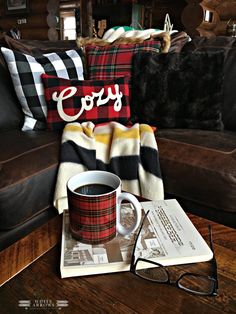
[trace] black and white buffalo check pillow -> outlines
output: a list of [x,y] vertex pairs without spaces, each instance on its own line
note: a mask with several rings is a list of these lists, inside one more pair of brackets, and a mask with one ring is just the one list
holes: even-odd
[[30,55],[24,54],[2,47],[1,50],[9,69],[13,83],[17,96],[21,104],[25,117],[24,125],[23,125],[22,130],[45,129],[46,127],[47,107],[44,96],[44,87],[41,78],[41,74],[45,73],[67,79],[74,79],[83,80],[83,66],[81,57],[82,51],[80,50],[70,50],[63,52],[43,54],[42,56],[34,57]]

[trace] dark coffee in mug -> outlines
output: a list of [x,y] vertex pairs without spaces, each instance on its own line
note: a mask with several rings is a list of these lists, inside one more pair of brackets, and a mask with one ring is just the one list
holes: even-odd
[[79,187],[74,190],[77,193],[85,195],[100,195],[109,193],[113,191],[114,189],[114,188],[108,185],[104,184],[97,184],[93,183],[91,184],[87,184]]

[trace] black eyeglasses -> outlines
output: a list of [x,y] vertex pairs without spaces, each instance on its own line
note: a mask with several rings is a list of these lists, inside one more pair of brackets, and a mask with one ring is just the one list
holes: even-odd
[[170,274],[169,270],[173,268],[172,266],[163,266],[162,264],[140,257],[136,258],[135,254],[138,241],[145,221],[149,212],[149,210],[145,215],[138,233],[135,242],[132,255],[131,262],[130,271],[134,274],[142,278],[155,283],[166,284],[172,285],[188,292],[204,296],[216,296],[218,287],[217,270],[217,263],[215,257],[213,246],[212,235],[212,230],[210,225],[209,228],[210,247],[213,253],[213,258],[209,261],[203,263],[210,263],[211,269],[211,275],[206,275],[199,273],[185,272],[179,276],[176,281],[170,281]]

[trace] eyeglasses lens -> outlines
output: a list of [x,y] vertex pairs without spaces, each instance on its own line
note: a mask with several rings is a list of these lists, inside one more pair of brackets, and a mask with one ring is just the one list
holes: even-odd
[[164,268],[155,266],[151,263],[143,261],[138,261],[137,265],[136,266],[136,274],[141,277],[149,280],[161,283],[164,283],[168,281],[168,274]]
[[178,286],[183,289],[189,291],[195,292],[201,294],[210,294],[212,291],[214,287],[214,280],[206,276],[197,275],[191,274],[184,274],[178,281]]

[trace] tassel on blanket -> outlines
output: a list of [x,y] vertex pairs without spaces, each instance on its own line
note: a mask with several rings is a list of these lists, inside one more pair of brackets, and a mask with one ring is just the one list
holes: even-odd
[[68,123],[64,129],[62,136],[61,151],[61,158],[58,173],[54,198],[54,206],[58,209],[59,213],[68,208],[67,198],[66,183],[72,175],[88,170],[103,170],[115,173],[121,178],[123,190],[153,200],[163,199],[164,195],[163,182],[161,176],[159,161],[158,150],[154,133],[151,127],[145,124],[136,124],[131,127],[126,127],[116,122],[111,122],[107,124],[95,126],[92,122],[76,123]]

